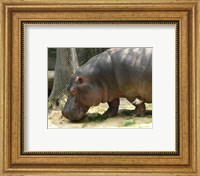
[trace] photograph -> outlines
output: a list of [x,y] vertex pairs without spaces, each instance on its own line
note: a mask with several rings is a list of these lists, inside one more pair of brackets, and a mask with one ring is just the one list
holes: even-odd
[[200,50],[200,5],[199,0],[144,0],[136,1],[112,0],[100,1],[64,0],[60,1],[48,0],[0,0],[0,14],[1,18],[0,29],[1,42],[0,49],[0,90],[0,144],[0,175],[5,176],[29,176],[43,176],[47,175],[64,176],[84,176],[88,175],[109,176],[123,175],[132,176],[167,176],[187,175],[194,176],[200,175],[199,163],[200,153],[200,104]]
[[134,47],[130,48],[48,48],[48,128],[152,128],[152,59],[153,47]]

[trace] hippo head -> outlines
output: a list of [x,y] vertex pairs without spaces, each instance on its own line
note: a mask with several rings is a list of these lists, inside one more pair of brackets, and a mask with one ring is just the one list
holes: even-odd
[[69,93],[69,95],[66,103],[62,111],[62,115],[68,119],[72,121],[78,121],[82,119],[83,119],[84,114],[87,112],[90,107],[96,105],[96,106],[100,103],[101,99],[100,98],[100,94],[99,89],[96,83],[91,82],[91,80],[82,76],[79,76],[73,75],[70,81],[70,83],[67,89]]

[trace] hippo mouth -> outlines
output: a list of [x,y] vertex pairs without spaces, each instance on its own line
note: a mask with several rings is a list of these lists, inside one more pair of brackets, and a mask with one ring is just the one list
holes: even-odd
[[71,121],[76,122],[81,122],[79,121],[83,120],[85,114],[89,108],[84,108],[78,105],[76,105],[71,111],[67,111],[67,112],[64,110],[62,110],[62,114],[63,116]]

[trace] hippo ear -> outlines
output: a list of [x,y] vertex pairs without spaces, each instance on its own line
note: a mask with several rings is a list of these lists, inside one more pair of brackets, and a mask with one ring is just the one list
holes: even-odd
[[75,79],[75,81],[77,84],[81,84],[83,81],[82,77],[77,76]]

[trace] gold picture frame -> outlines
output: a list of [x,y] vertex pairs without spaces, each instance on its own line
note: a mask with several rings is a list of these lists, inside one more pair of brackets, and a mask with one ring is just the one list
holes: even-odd
[[[65,0],[58,1],[50,0],[32,1],[26,0],[22,1],[18,0],[2,0],[0,8],[1,10],[1,46],[0,78],[1,83],[0,100],[1,107],[0,132],[0,154],[1,158],[0,171],[0,175],[165,175],[170,173],[172,175],[200,175],[200,164],[199,160],[200,156],[200,121],[199,117],[200,113],[199,104],[200,59],[199,44],[200,39],[199,32],[200,17],[199,19],[200,4],[199,1],[181,0],[175,1],[149,0],[134,1],[118,0],[98,1],[92,0],[86,1],[77,0],[73,1]],[[141,152],[136,153],[112,152],[44,152],[23,152],[23,144],[23,86],[23,25],[26,23],[34,23],[38,24],[45,23],[53,24],[67,22],[75,23],[90,23],[117,22],[162,23],[171,22],[176,23],[178,35],[177,36],[176,55],[178,59],[178,68],[176,72],[178,75],[178,133],[176,137],[178,142],[176,152],[169,153]]]

